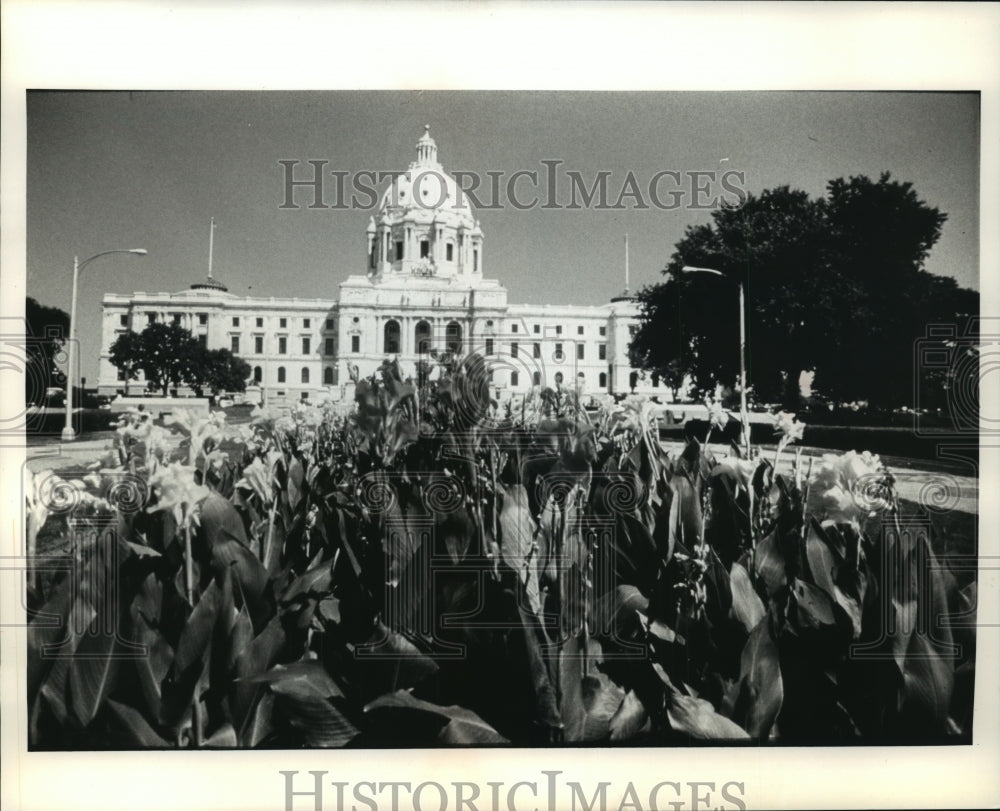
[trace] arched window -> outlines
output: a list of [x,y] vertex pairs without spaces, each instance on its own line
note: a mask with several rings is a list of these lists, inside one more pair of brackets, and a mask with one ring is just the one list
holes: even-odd
[[512,371],[510,374],[510,386],[514,387],[518,386],[519,380],[519,373],[516,371]]
[[387,354],[398,354],[400,351],[400,326],[398,322],[394,320],[390,320],[386,322],[384,329],[384,344],[383,351]]
[[308,367],[303,367],[301,370],[301,382],[305,384],[310,383],[310,371]]
[[253,380],[255,384],[260,384],[262,381],[262,368],[259,366],[255,366],[253,372]]
[[540,372],[536,371],[533,374],[533,385],[537,386],[540,385],[541,380],[540,376]]
[[425,354],[429,352],[431,348],[431,326],[427,321],[421,320],[416,325],[414,331],[414,344],[416,348],[416,352],[420,354]]
[[277,372],[277,382],[282,383],[286,382],[286,374],[285,367],[278,367]]
[[599,375],[599,386],[602,390],[607,388],[607,373],[601,372]]
[[446,326],[446,348],[449,353],[459,353],[462,341],[462,330],[461,326],[458,322],[452,321]]
[[334,368],[327,366],[324,370],[324,385],[332,385],[334,382]]

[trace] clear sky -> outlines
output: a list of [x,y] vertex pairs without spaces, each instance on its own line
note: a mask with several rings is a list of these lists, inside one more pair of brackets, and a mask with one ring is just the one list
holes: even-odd
[[[561,161],[559,198],[569,200],[568,171],[579,171],[589,186],[600,171],[608,171],[609,197],[614,201],[631,170],[646,196],[649,180],[660,171],[740,171],[750,193],[786,183],[819,197],[830,178],[890,171],[896,179],[912,182],[921,199],[949,214],[940,239],[926,268],[978,289],[979,96],[953,93],[775,92],[762,93],[420,92],[198,92],[31,92],[28,97],[27,293],[44,303],[69,309],[72,260],[113,248],[146,247],[147,258],[109,256],[88,267],[82,276],[78,310],[83,375],[95,384],[101,296],[106,292],[177,291],[204,277],[207,269],[210,217],[216,217],[214,271],[235,295],[335,298],[338,284],[350,274],[364,272],[365,230],[370,211],[351,209],[308,209],[311,193],[298,191],[299,210],[282,210],[284,171],[278,162],[314,160],[327,160],[327,170],[405,171],[425,123],[429,124],[446,171],[487,172],[543,171],[542,161]],[[513,208],[481,211],[485,274],[506,284],[511,302],[601,303],[623,287],[624,233],[629,232],[632,288],[654,283],[687,224],[710,221],[706,209],[639,210],[626,198],[624,210]],[[333,180],[324,187],[328,204],[337,201]],[[660,187],[662,200],[675,185],[669,176]],[[529,182],[517,187],[530,200]]]

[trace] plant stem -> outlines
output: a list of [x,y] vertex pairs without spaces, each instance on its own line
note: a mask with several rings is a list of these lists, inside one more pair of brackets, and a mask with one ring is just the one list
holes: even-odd
[[[191,531],[191,524],[186,508],[184,514],[185,572],[185,590],[187,602],[194,608],[193,561]],[[192,720],[194,745],[200,749],[202,743],[202,726],[203,722],[201,705],[196,683],[192,706]]]

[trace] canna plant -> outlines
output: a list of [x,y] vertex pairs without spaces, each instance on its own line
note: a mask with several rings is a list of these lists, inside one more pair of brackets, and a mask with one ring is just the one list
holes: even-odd
[[[520,402],[491,400],[484,360],[443,354],[421,364],[410,378],[393,359],[365,380],[356,376],[353,409],[326,402],[257,413],[243,426],[178,411],[161,426],[140,411],[125,415],[117,426],[114,448],[79,480],[41,473],[26,480],[27,535],[37,563],[29,574],[29,735],[33,748],[547,745],[593,743],[675,745],[694,741],[755,742],[937,740],[970,733],[972,645],[959,657],[948,628],[930,633],[913,621],[927,606],[947,621],[975,601],[936,561],[931,539],[897,497],[891,476],[876,456],[854,453],[824,457],[816,467],[789,448],[804,435],[793,415],[776,415],[777,447],[769,459],[757,448],[717,458],[699,436],[676,455],[662,449],[651,403],[637,397],[584,410],[576,391],[538,388]],[[710,411],[713,427],[729,418],[717,406]]]

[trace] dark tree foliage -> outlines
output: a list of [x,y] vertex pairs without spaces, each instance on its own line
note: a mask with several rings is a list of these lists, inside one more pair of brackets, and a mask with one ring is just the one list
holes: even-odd
[[208,350],[187,330],[175,324],[154,323],[148,326],[140,333],[123,333],[110,347],[110,362],[125,373],[126,380],[136,379],[141,370],[144,374],[148,389],[161,392],[165,397],[171,388],[187,385],[200,395],[205,388],[215,393],[222,391],[243,391],[251,371],[248,364],[225,349]]
[[[915,343],[925,335],[927,324],[952,323],[979,312],[978,293],[926,272],[922,265],[939,237],[946,215],[920,200],[909,183],[899,183],[884,172],[876,182],[863,175],[829,182],[826,197],[814,200],[804,192],[783,186],[750,196],[741,208],[724,208],[712,214],[713,223],[688,227],[663,272],[668,279],[639,293],[644,317],[630,349],[634,365],[661,374],[675,390],[690,373],[697,395],[713,389],[717,383],[732,385],[739,375],[737,283],[744,283],[747,303],[748,374],[756,400],[797,405],[801,371],[815,371],[814,390],[835,401],[867,400],[872,406],[897,406],[913,404]],[[718,269],[728,278],[681,271],[687,265]]]
[[200,364],[197,371],[201,373],[201,379],[188,383],[200,394],[203,389],[208,389],[214,395],[224,392],[244,391],[246,382],[252,371],[250,365],[242,359],[236,356],[228,349],[221,349],[206,350],[204,362]]
[[43,400],[48,386],[64,381],[64,375],[57,369],[55,361],[56,355],[63,350],[69,331],[69,315],[59,308],[42,305],[32,297],[27,297],[25,311],[27,330],[25,344],[26,362],[25,385],[25,398],[27,404],[40,404]]

